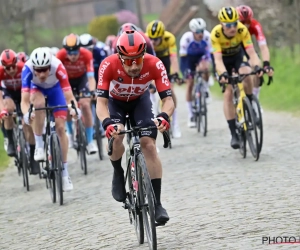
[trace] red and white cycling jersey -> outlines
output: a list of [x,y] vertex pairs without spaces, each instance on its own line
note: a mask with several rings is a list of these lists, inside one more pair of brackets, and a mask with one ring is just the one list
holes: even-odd
[[263,45],[267,43],[266,40],[266,38],[263,32],[262,26],[257,20],[253,19],[252,18],[250,25],[248,29],[251,35],[255,35],[257,41],[259,45]]
[[7,74],[3,66],[0,66],[0,75],[1,87],[2,89],[6,89],[10,91],[21,91],[22,85],[21,74],[22,76],[22,71],[24,64],[24,63],[20,61],[16,63],[17,71],[15,75],[13,77]]
[[104,59],[101,64],[99,68],[99,78],[97,88],[97,96],[106,98],[111,97],[118,100],[128,102],[136,99],[144,93],[148,88],[153,79],[161,99],[171,95],[170,84],[167,74],[166,70],[161,60],[154,56],[150,55],[146,53],[144,57],[144,64],[139,76],[135,78],[133,78],[127,75],[124,70],[121,62],[117,54],[112,55]]
[[58,52],[56,56],[63,64],[68,74],[69,79],[79,78],[80,77],[89,72],[94,72],[93,59],[93,57],[92,52],[84,48],[80,48],[79,52],[80,54],[78,59],[76,62],[72,62],[68,59],[67,52],[64,48]]

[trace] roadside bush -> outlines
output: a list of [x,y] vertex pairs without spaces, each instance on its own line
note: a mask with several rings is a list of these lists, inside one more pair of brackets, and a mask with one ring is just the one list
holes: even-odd
[[108,35],[117,34],[117,32],[119,28],[119,24],[116,16],[114,15],[101,15],[103,16],[94,17],[88,25],[88,31],[91,35],[95,37],[101,41],[105,41],[105,40]]

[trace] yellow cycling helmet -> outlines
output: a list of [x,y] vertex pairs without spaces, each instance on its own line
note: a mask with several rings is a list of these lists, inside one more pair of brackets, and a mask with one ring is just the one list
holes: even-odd
[[162,21],[156,20],[154,20],[147,25],[146,32],[150,39],[154,39],[163,36],[165,31],[165,27]]
[[239,20],[239,18],[237,10],[233,7],[224,7],[219,11],[218,16],[218,18],[220,22],[226,23],[230,23],[235,22]]

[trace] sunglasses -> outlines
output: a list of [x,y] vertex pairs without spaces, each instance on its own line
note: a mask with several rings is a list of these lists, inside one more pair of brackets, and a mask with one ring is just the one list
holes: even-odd
[[223,25],[227,28],[237,27],[238,23],[239,22],[233,22],[231,23],[223,23]]
[[193,33],[198,34],[203,34],[204,32],[204,30],[200,29],[198,30],[197,30]]
[[163,37],[159,37],[155,38],[151,38],[150,40],[156,42],[156,41],[160,41],[162,38]]
[[74,50],[72,51],[67,51],[67,54],[70,55],[78,55],[79,54],[79,50]]
[[51,67],[46,67],[42,68],[34,68],[34,71],[39,73],[46,72],[51,69],[49,68]]
[[144,55],[141,56],[137,58],[131,59],[125,59],[120,56],[120,59],[123,64],[127,66],[132,66],[134,64],[139,65],[143,62],[144,56]]
[[9,71],[9,70],[13,69],[13,71],[16,67],[16,64],[14,64],[10,65],[4,66],[5,70]]

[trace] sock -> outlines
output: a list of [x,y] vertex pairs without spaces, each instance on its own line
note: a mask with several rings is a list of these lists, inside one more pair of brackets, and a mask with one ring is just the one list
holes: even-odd
[[71,121],[67,121],[66,124],[68,126],[66,126],[68,134],[72,135],[73,133],[73,126],[72,128],[73,122]]
[[120,172],[122,172],[123,174],[124,171],[121,164],[122,158],[122,156],[119,160],[113,161],[111,159],[112,166],[113,166],[115,171]]
[[30,158],[31,160],[35,158],[34,157],[35,145],[30,145]]
[[42,135],[38,135],[34,134],[36,145],[37,148],[43,148],[44,147],[44,143]]
[[173,113],[172,116],[172,123],[175,127],[178,123],[177,122],[177,109],[175,108]]
[[236,135],[236,130],[235,119],[231,119],[233,120],[227,120],[229,126],[230,132],[231,130],[231,135],[234,136]]
[[13,143],[13,129],[6,129],[7,136],[9,143]]
[[64,162],[63,165],[64,168],[62,172],[62,177],[65,177],[69,175],[68,172],[68,166],[67,162]]
[[151,181],[152,185],[156,200],[157,204],[156,202],[157,205],[161,205],[161,199],[160,201],[161,195],[161,178],[156,178],[158,179],[152,179]]
[[93,131],[94,131],[93,127],[89,127],[85,129],[86,133],[87,141],[88,144],[92,142],[93,140]]
[[190,101],[185,102],[187,103],[188,112],[189,114],[189,118],[192,118],[193,117],[193,113],[192,102]]

